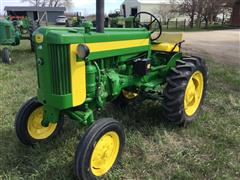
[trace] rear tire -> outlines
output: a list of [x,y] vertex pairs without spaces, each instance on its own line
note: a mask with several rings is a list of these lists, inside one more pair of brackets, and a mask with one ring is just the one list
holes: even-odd
[[96,177],[100,177],[107,173],[116,163],[120,161],[121,155],[124,147],[125,141],[125,136],[123,128],[119,122],[111,118],[102,119],[97,121],[91,125],[82,138],[77,148],[75,155],[75,172],[78,179],[89,180],[96,179]]
[[32,38],[33,36],[34,31],[39,27],[37,23],[36,22],[32,20],[31,22],[30,20],[29,33],[30,40],[31,50],[33,52],[35,52],[35,44]]
[[206,94],[207,85],[208,81],[208,71],[205,62],[201,59],[197,57],[183,57],[182,60],[177,60],[175,68],[172,68],[167,79],[167,85],[164,91],[163,110],[163,115],[166,120],[179,125],[184,124],[187,122],[191,122],[195,120],[202,105],[203,105]]
[[7,48],[3,48],[2,53],[2,62],[8,64],[11,62],[10,53],[9,49]]
[[[22,105],[16,116],[15,122],[15,126],[16,134],[18,138],[23,144],[28,145],[33,145],[38,142],[47,141],[47,142],[51,140],[58,135],[61,130],[63,126],[64,121],[63,116],[60,116],[58,121],[57,124],[49,123],[49,127],[44,127],[41,125],[42,117],[42,104],[38,102],[36,98],[34,97],[26,102],[26,103]],[[40,123],[37,122],[40,120]]]

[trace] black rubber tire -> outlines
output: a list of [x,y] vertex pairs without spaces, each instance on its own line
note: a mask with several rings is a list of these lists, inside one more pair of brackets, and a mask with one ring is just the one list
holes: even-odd
[[120,160],[125,143],[125,137],[124,130],[120,123],[117,121],[111,118],[105,118],[97,121],[88,128],[88,129],[82,138],[77,148],[75,155],[75,173],[78,179],[89,180],[96,179],[96,176],[91,172],[90,163],[91,156],[95,145],[102,136],[108,132],[113,131],[117,133],[119,137],[120,141],[120,145],[117,157],[112,167],[117,164]]
[[2,62],[8,64],[11,62],[10,53],[9,49],[7,48],[3,48],[2,51]]
[[64,123],[64,117],[62,114],[59,118],[56,129],[55,130],[48,138],[44,139],[36,139],[32,138],[28,132],[27,125],[28,119],[31,113],[37,108],[41,106],[42,106],[42,104],[38,102],[36,97],[34,97],[32,98],[22,105],[16,116],[15,123],[15,128],[16,134],[18,138],[23,144],[28,145],[33,145],[38,142],[48,142],[58,135],[62,128]]
[[31,22],[30,20],[29,31],[30,43],[31,47],[31,51],[34,52],[35,52],[35,44],[32,38],[33,36],[34,31],[39,27],[37,23],[38,22],[36,22],[32,20]]
[[[208,72],[207,67],[205,63],[201,58],[197,57],[183,57],[182,60],[177,60],[176,64],[176,68],[172,68],[170,73],[167,78],[167,84],[165,89],[164,89],[163,112],[163,116],[166,120],[175,124],[183,125],[187,122],[191,122],[196,119],[196,115],[197,116],[202,105],[203,105],[206,94],[206,92],[208,81]],[[198,108],[192,116],[188,116],[185,112],[184,107],[184,100],[185,92],[188,82],[192,75],[195,71],[200,71],[203,75],[203,81],[204,81],[202,98],[198,107]]]

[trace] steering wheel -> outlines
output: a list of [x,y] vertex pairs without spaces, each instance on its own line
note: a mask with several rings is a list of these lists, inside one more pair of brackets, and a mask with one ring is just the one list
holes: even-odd
[[[135,15],[133,21],[134,27],[138,28],[139,27],[143,27],[147,29],[147,30],[151,32],[151,34],[150,38],[152,42],[156,40],[161,36],[162,32],[162,26],[159,20],[152,14],[148,12],[143,12],[145,11],[141,12],[140,12]],[[140,19],[140,15],[141,15],[144,14],[150,16],[150,22],[145,22],[137,21],[137,19]]]

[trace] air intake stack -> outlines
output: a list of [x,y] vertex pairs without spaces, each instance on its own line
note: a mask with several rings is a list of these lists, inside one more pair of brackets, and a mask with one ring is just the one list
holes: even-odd
[[96,0],[96,32],[103,33],[104,33],[104,0]]

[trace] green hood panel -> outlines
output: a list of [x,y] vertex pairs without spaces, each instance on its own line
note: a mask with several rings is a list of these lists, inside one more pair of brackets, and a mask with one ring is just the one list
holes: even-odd
[[106,28],[104,33],[98,33],[94,31],[94,29],[89,33],[84,33],[84,28],[79,28],[49,27],[40,27],[35,33],[35,34],[40,33],[44,35],[44,41],[48,43],[49,44],[69,44],[86,43],[107,42],[114,41],[127,40],[144,39],[149,38],[149,33],[147,30],[143,29],[135,28],[137,29],[131,28],[120,29],[114,28]]

